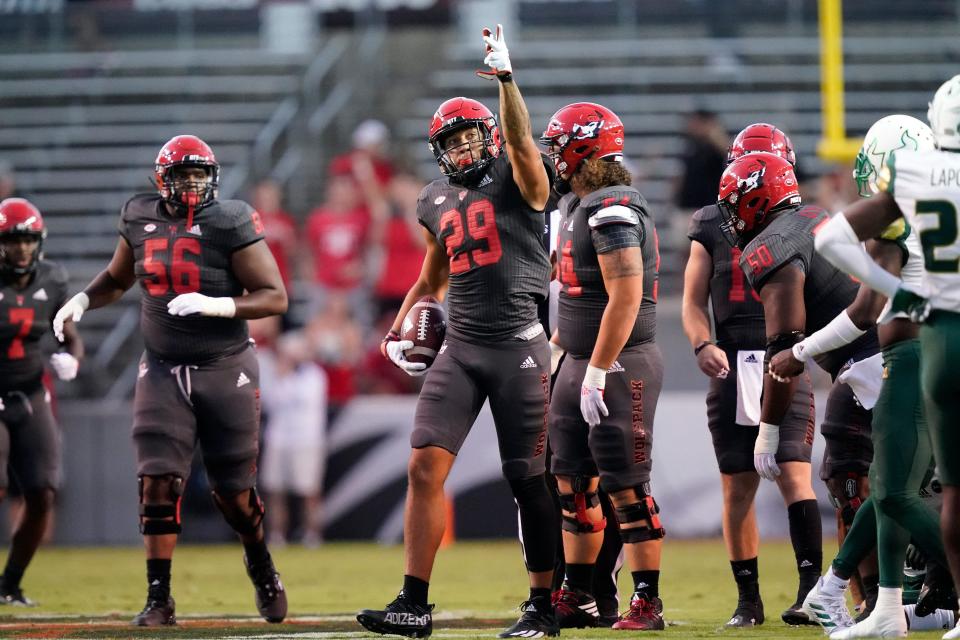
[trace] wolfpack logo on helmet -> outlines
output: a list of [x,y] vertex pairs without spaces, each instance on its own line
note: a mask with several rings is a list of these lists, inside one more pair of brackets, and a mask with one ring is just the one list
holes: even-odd
[[584,139],[596,137],[599,130],[603,125],[603,119],[591,122],[584,125],[576,123],[574,123],[572,129],[573,135],[573,139]]
[[745,179],[738,180],[738,187],[742,193],[746,193],[755,189],[761,185],[761,179],[765,172],[765,167],[762,168],[753,172]]

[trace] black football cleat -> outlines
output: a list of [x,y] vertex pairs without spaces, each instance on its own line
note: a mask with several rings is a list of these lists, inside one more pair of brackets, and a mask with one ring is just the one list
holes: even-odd
[[6,605],[22,607],[36,607],[37,603],[24,595],[22,589],[18,587],[9,588],[0,580],[0,605]]
[[807,625],[818,626],[817,622],[811,619],[803,609],[802,600],[782,612],[781,618],[784,623],[793,626],[802,626]]
[[[569,589],[564,586],[552,594],[552,602],[557,623],[560,628],[584,628],[600,626],[600,616],[596,600],[593,596],[578,589]],[[614,619],[608,626],[612,626]]]
[[551,602],[545,598],[536,598],[524,602],[519,606],[522,613],[518,621],[498,635],[499,638],[538,638],[560,636],[560,629]]
[[732,617],[724,626],[728,628],[739,628],[759,626],[764,623],[764,611],[762,601],[758,599],[754,600],[750,600],[740,599],[736,609]]
[[920,590],[916,604],[916,616],[923,617],[929,615],[938,609],[954,610],[957,604],[957,595],[954,589],[951,574],[945,568],[933,563],[929,563],[925,580]]
[[248,575],[255,589],[255,604],[261,616],[269,623],[280,623],[285,619],[288,607],[286,593],[278,573],[269,555],[266,561],[255,565],[249,564],[245,555],[244,560]]
[[415,638],[428,638],[432,633],[432,612],[434,605],[430,604],[425,606],[416,604],[407,599],[402,590],[395,599],[382,610],[365,609],[360,611],[356,617],[357,621],[365,628],[373,633],[398,635]]
[[133,618],[132,625],[146,627],[154,627],[176,625],[175,608],[175,601],[170,595],[167,589],[158,589],[152,586],[148,592],[146,603],[142,611]]

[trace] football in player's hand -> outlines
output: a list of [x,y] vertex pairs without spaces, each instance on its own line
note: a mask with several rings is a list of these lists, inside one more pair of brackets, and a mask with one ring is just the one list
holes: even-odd
[[406,315],[400,328],[400,339],[412,341],[415,345],[404,352],[408,361],[423,363],[429,367],[437,356],[444,339],[446,328],[446,315],[441,303],[431,296],[424,296],[418,300]]

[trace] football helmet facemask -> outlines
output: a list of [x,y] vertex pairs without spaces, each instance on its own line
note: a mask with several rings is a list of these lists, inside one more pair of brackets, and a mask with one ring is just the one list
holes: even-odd
[[[188,208],[199,209],[213,202],[218,195],[219,175],[220,167],[211,148],[203,140],[191,135],[179,135],[168,141],[160,150],[155,162],[155,175],[156,185],[163,200],[178,208]],[[201,167],[206,175],[206,179],[198,181],[183,175],[180,170],[189,167]]]
[[[501,141],[499,129],[494,115],[488,108],[478,101],[462,97],[456,97],[443,102],[438,108],[432,118],[428,135],[428,144],[443,174],[452,181],[462,184],[470,183],[480,178],[488,166],[501,154]],[[473,128],[477,133],[476,138],[448,148],[445,144],[450,135],[467,128]],[[464,145],[469,146],[470,158],[465,162],[455,162],[450,153],[459,152]],[[474,146],[480,146],[479,157],[474,151]]]

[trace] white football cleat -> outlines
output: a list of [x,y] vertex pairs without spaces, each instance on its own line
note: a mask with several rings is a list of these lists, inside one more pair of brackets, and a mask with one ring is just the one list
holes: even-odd
[[866,619],[847,628],[838,630],[830,634],[830,640],[851,640],[861,638],[893,638],[906,637],[908,633],[907,622],[902,607],[894,609],[875,609]]
[[957,626],[953,629],[947,632],[942,636],[943,640],[953,640],[960,639],[960,621],[958,621]]
[[854,625],[854,621],[850,615],[843,592],[836,596],[829,596],[822,593],[824,578],[820,577],[817,583],[808,593],[804,599],[801,609],[812,620],[821,625],[827,634],[832,634],[835,630],[845,629]]

